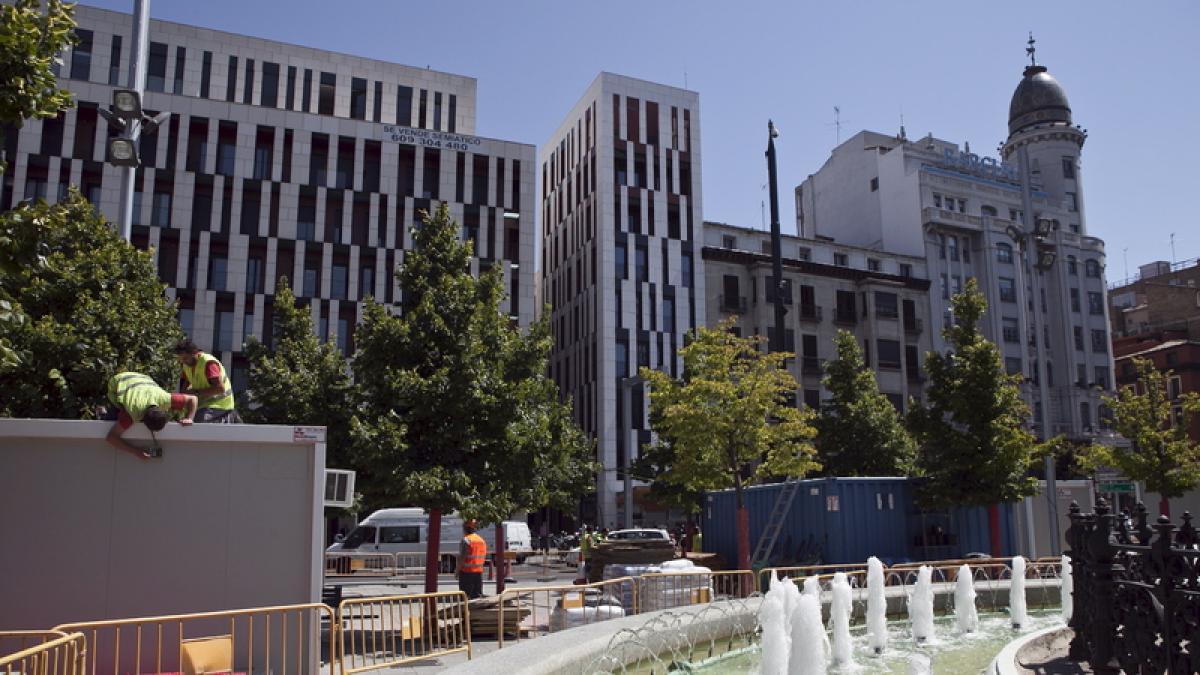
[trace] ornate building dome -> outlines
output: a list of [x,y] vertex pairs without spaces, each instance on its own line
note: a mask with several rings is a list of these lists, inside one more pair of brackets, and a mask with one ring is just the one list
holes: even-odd
[[1023,78],[1015,90],[1010,103],[1009,130],[1011,135],[1030,125],[1054,122],[1072,123],[1071,110],[1063,89],[1054,77],[1049,74],[1044,66],[1032,65],[1025,68]]

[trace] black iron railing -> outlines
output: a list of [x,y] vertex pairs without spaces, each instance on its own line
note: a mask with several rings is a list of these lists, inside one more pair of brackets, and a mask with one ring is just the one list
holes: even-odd
[[1145,506],[1139,503],[1133,513],[1114,514],[1102,498],[1093,513],[1083,514],[1076,503],[1070,509],[1071,525],[1067,532],[1074,581],[1073,610],[1070,626],[1075,634],[1070,647],[1070,658],[1089,663],[1094,673],[1152,673],[1187,674],[1200,672],[1200,542],[1190,514],[1185,512],[1178,528],[1162,515],[1150,526]]

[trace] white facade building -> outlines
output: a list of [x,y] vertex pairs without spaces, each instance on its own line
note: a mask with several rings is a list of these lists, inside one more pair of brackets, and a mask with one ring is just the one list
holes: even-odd
[[623,467],[628,449],[650,441],[645,388],[630,381],[640,367],[661,368],[677,376],[682,365],[677,353],[688,330],[705,323],[705,292],[701,256],[701,161],[698,93],[601,72],[539,152],[543,191],[542,200],[541,299],[550,306],[555,346],[550,369],[564,396],[570,396],[579,425],[597,441],[597,458],[603,468],[598,477],[596,504],[583,504],[583,520],[611,527],[623,522]]
[[[1077,438],[1093,435],[1102,423],[1100,395],[1113,388],[1102,240],[1088,235],[1081,190],[1079,157],[1086,135],[1072,120],[1064,92],[1043,66],[1029,66],[1012,99],[1008,139],[1000,148],[1004,161],[983,157],[930,135],[918,140],[863,131],[838,146],[823,166],[795,189],[797,232],[802,239],[827,241],[925,258],[932,287],[929,295],[933,348],[943,350],[942,330],[951,320],[948,298],[974,276],[989,302],[982,329],[1002,349],[1008,371],[1027,374],[1027,392],[1039,427],[1044,413],[1050,416],[1043,433]],[[1048,232],[1038,240],[1031,233],[1038,221],[1045,221]]]
[[[319,334],[350,352],[362,300],[369,295],[385,303],[399,303],[401,290],[392,278],[422,212],[447,201],[466,238],[475,240],[474,271],[500,265],[510,294],[506,309],[522,327],[534,319],[534,149],[532,145],[475,137],[476,81],[470,78],[168,22],[151,21],[146,110],[174,112],[168,124],[141,141],[142,168],[137,169],[133,242],[154,250],[159,274],[179,303],[182,325],[200,347],[218,354],[230,368],[235,388],[243,389],[246,364],[239,351],[250,334],[270,341],[273,298],[277,282],[286,276],[299,298],[309,302]],[[122,170],[105,164],[107,128],[97,109],[110,103],[114,87],[127,84],[131,16],[79,5],[75,7],[80,43],[64,56],[59,82],[74,93],[78,104],[55,119],[29,122],[5,139],[9,169],[1,176],[0,209],[10,208],[24,198],[62,198],[74,184],[112,221],[118,214]]]
[[[786,312],[784,350],[797,355],[788,365],[801,387],[796,399],[816,410],[828,393],[821,385],[824,362],[836,357],[835,337],[838,330],[853,332],[862,346],[867,365],[875,371],[880,389],[900,411],[905,411],[909,397],[921,398],[924,376],[921,366],[931,346],[928,294],[930,289],[925,257],[899,255],[827,241],[783,236],[781,244]],[[772,280],[771,233],[719,223],[705,222],[703,255],[707,312],[710,325],[734,315],[738,317],[734,330],[740,335],[774,336],[774,294]]]

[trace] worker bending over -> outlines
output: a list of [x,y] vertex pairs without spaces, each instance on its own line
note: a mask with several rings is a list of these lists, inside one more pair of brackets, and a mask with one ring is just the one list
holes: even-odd
[[142,459],[150,458],[151,454],[128,443],[122,437],[123,433],[135,423],[142,422],[153,432],[164,428],[173,411],[183,410],[183,415],[179,422],[183,426],[191,425],[197,409],[197,397],[186,394],[172,394],[161,388],[149,376],[135,372],[120,372],[109,380],[107,395],[109,400],[116,408],[116,421],[105,439],[114,448],[128,452]]

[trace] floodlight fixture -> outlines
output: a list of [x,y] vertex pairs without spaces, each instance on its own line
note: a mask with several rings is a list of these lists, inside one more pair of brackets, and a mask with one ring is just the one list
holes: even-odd
[[141,105],[140,95],[136,91],[127,89],[115,89],[113,92],[113,108],[117,116],[127,120],[140,119],[143,113]]
[[120,137],[110,139],[108,145],[109,163],[115,166],[135,168],[139,166],[139,160],[136,142],[132,139]]

